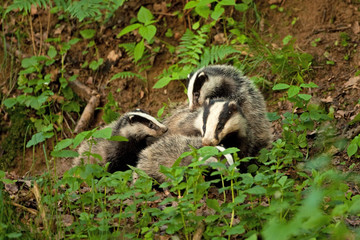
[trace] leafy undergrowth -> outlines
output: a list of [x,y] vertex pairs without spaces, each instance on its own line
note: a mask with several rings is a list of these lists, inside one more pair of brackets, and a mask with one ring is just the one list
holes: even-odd
[[[245,0],[240,3],[230,0],[206,1],[189,1],[185,3],[166,3],[142,6],[138,3],[122,1],[14,1],[1,8],[3,26],[1,39],[4,51],[3,69],[7,69],[6,91],[1,92],[1,115],[10,115],[12,128],[3,150],[1,168],[7,170],[16,152],[27,149],[32,155],[41,154],[45,174],[20,179],[11,173],[0,171],[0,238],[43,239],[169,239],[173,237],[186,239],[360,239],[360,214],[359,175],[356,171],[360,141],[359,135],[349,139],[338,136],[333,107],[325,108],[311,101],[313,90],[319,87],[308,79],[314,64],[314,57],[297,49],[294,38],[290,35],[285,36],[278,46],[264,40],[259,31],[261,15],[254,1]],[[167,88],[173,81],[185,88],[182,82],[190,72],[204,66],[217,63],[234,65],[250,77],[267,95],[276,94],[281,98],[274,100],[291,106],[284,112],[272,112],[267,115],[278,131],[271,148],[262,150],[257,158],[237,159],[237,149],[227,149],[235,158],[235,165],[228,167],[222,163],[212,163],[210,172],[198,160],[221,155],[216,148],[207,147],[191,152],[194,157],[193,164],[185,167],[176,166],[160,169],[170,180],[160,185],[142,173],[136,183],[132,182],[132,170],[108,174],[105,167],[89,164],[68,169],[61,177],[57,173],[57,161],[78,156],[75,149],[85,139],[111,138],[111,129],[89,130],[75,135],[72,131],[85,103],[75,94],[70,83],[79,79],[84,82],[100,76],[105,76],[92,85],[93,89],[104,90],[103,120],[108,123],[119,116],[118,110],[125,110],[116,100],[124,97],[127,91],[134,95],[129,83],[137,85],[136,79],[155,88]],[[112,34],[104,34],[114,43],[110,47],[122,52],[123,58],[102,46],[104,29],[111,29]],[[355,160],[353,164],[345,163],[347,171],[339,171],[332,163],[341,155]],[[341,40],[339,47],[356,47],[345,34],[340,34]],[[165,55],[168,59],[160,71],[154,64],[154,58]],[[170,103],[160,102],[159,119]],[[130,79],[122,89],[114,87],[125,79]],[[47,21],[46,38],[42,32],[42,20]],[[156,68],[160,74],[153,79],[148,76]],[[124,17],[133,6],[133,18]],[[282,7],[271,5],[271,10],[283,11]],[[359,123],[359,116],[355,116],[351,124]],[[310,43],[314,46],[321,43],[319,39]],[[119,69],[117,64],[132,65]],[[35,168],[35,156],[33,162],[30,171]],[[16,120],[19,112],[23,121]],[[181,29],[179,22],[184,23],[185,29]],[[329,58],[326,64],[335,65]],[[16,149],[11,146],[21,141]],[[38,22],[32,21],[37,13]]]

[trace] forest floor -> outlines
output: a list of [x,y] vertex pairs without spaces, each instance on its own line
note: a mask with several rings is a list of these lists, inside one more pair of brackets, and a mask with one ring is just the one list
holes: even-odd
[[[141,108],[153,115],[165,104],[170,107],[177,103],[186,101],[184,82],[173,81],[166,87],[159,89],[152,88],[156,81],[156,77],[174,62],[161,39],[174,46],[178,45],[180,38],[188,25],[187,21],[172,17],[171,13],[183,7],[182,3],[175,3],[168,7],[163,3],[152,1],[140,2],[128,1],[105,26],[96,26],[96,48],[105,62],[96,73],[80,66],[87,60],[88,55],[80,54],[86,48],[87,42],[75,45],[67,54],[65,60],[68,75],[78,74],[78,80],[95,90],[101,95],[101,107],[106,103],[108,94],[112,93],[120,108],[120,112],[123,113],[135,108]],[[283,38],[288,35],[294,36],[297,51],[309,53],[313,56],[312,69],[306,80],[316,83],[319,87],[307,92],[313,96],[313,100],[329,109],[333,108],[338,134],[349,132],[348,136],[356,136],[358,132],[356,125],[349,126],[349,122],[360,112],[360,77],[356,74],[360,67],[359,43],[360,37],[360,5],[356,1],[346,0],[323,0],[285,1],[269,0],[258,3],[258,10],[261,15],[259,26],[260,35],[275,47],[280,46]],[[166,28],[163,23],[158,29],[159,38],[152,47],[159,46],[161,50],[151,57],[152,68],[142,73],[148,82],[133,78],[110,80],[114,74],[124,71],[138,71],[136,67],[124,50],[117,45],[141,36],[125,36],[120,39],[116,37],[118,30],[126,26],[135,15],[142,4],[152,11],[159,22],[166,22]],[[31,148],[27,150],[24,156],[18,156],[14,161],[11,171],[13,175],[21,176],[29,171],[32,164],[31,175],[41,174],[46,168],[43,152],[39,147],[34,153]],[[79,26],[72,23],[68,24],[53,17],[50,21],[48,36],[59,37],[63,40],[68,40],[78,35]],[[41,45],[48,16],[46,11],[34,8],[31,12],[35,45],[40,52],[44,51],[45,47]],[[262,88],[268,107],[268,111],[281,113],[291,110],[292,105],[285,101],[280,101],[281,94]],[[0,82],[3,94],[9,96],[16,96],[17,92],[8,82],[10,72],[17,72],[21,61],[16,59],[13,71],[9,65],[1,75]],[[32,41],[30,37],[22,47],[21,58],[33,55]],[[4,32],[11,32],[19,19],[10,17],[10,22],[3,26]],[[90,128],[104,124],[101,119],[102,111],[98,110]],[[210,37],[210,42],[217,43],[225,42],[220,33],[213,33]],[[4,109],[0,109],[2,126],[9,126],[9,119]],[[347,166],[352,164],[345,153],[338,153],[339,163],[345,161]],[[63,172],[69,168],[69,162],[59,161],[58,171]],[[274,125],[274,132],[275,138],[280,137],[281,133],[279,126]],[[165,33],[170,27],[175,35],[171,38],[165,37]],[[8,35],[11,43],[16,43],[16,37]],[[50,74],[58,75],[58,69],[51,69]],[[2,132],[1,140],[6,139],[7,133]],[[0,49],[0,58],[4,56],[4,49]],[[273,76],[269,73],[267,78],[271,81]],[[276,8],[272,8],[271,4],[275,4]]]

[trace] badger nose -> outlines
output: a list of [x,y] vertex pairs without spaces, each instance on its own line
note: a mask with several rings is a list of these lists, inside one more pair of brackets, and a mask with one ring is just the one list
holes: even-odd
[[189,108],[191,112],[195,111],[196,108],[194,104],[190,104]]
[[210,146],[211,144],[210,140],[208,139],[202,139],[202,145],[205,146]]
[[162,132],[165,133],[169,130],[167,129],[169,128],[165,127],[163,129],[162,127]]

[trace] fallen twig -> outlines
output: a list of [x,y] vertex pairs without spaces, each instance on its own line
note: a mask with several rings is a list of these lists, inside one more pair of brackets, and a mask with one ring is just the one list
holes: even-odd
[[80,132],[84,130],[88,125],[90,121],[90,120],[94,114],[94,112],[99,104],[100,104],[100,95],[95,95],[90,98],[90,99],[82,114],[74,131],[75,134]]

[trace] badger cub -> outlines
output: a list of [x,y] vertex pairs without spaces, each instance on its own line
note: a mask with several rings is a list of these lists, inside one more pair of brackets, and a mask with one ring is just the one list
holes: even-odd
[[[112,141],[104,139],[96,139],[97,143],[92,146],[91,151],[93,153],[99,154],[102,158],[104,162],[110,162],[108,169],[108,172],[112,173],[116,171],[124,171],[129,169],[128,165],[136,166],[138,158],[138,153],[146,147],[152,144],[157,138],[161,136],[167,131],[167,127],[145,112],[139,109],[125,114],[122,117],[106,126],[112,128],[112,136],[121,136],[126,137],[129,141],[118,142],[120,141]],[[74,165],[79,165],[81,162],[81,158],[87,158],[85,157],[80,157],[84,152],[89,151],[90,146],[90,142],[83,142],[78,151],[80,156],[74,160]],[[96,163],[97,161],[92,155],[90,158],[90,163]]]
[[[139,155],[139,159],[138,163],[136,167],[141,170],[142,170],[157,181],[157,182],[162,183],[166,181],[166,176],[162,173],[160,173],[160,165],[170,168],[174,163],[181,155],[182,153],[187,152],[193,150],[189,147],[191,146],[197,149],[202,148],[202,138],[200,137],[179,135],[168,135],[161,138],[156,142],[150,146],[141,151]],[[180,161],[180,166],[184,166],[189,165],[192,161],[192,156],[187,156]],[[232,157],[230,154],[226,154],[225,157],[227,161],[227,165],[232,165],[234,162]],[[205,164],[218,161],[215,157],[211,157],[205,161]],[[134,171],[133,177],[133,181],[137,181],[138,176]],[[225,149],[219,146],[217,147],[220,151],[224,151]]]
[[231,147],[238,147],[241,151],[239,155],[242,157],[255,156],[260,149],[268,146],[270,138],[270,129],[263,126],[257,126],[263,129],[263,133],[259,134],[252,128],[250,122],[246,119],[242,108],[238,105],[236,101],[231,101],[224,99],[207,99],[200,111],[200,113],[195,121],[195,124],[201,132],[202,138],[202,145],[207,146],[211,146],[222,145],[226,148]]
[[249,144],[253,147],[249,152],[260,150],[259,148],[265,147],[271,141],[272,137],[270,130],[271,126],[266,114],[266,105],[262,95],[249,78],[243,76],[241,72],[234,67],[226,65],[213,65],[202,68],[188,76],[188,91],[189,109],[194,110],[200,107],[208,99],[214,99],[221,98],[229,101],[233,101],[239,106],[242,117],[246,120],[248,131],[251,136],[246,136],[253,141]]

